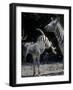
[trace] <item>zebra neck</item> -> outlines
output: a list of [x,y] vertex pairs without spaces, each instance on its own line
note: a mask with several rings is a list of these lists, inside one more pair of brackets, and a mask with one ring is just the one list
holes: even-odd
[[59,46],[62,53],[63,55],[64,53],[64,31],[60,23],[58,22],[54,33],[57,39],[58,43]]

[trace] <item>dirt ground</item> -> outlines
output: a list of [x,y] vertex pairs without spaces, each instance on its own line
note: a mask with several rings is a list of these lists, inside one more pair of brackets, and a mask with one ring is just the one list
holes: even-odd
[[[39,70],[40,68],[40,75],[39,76],[44,76],[49,75],[50,76],[59,75],[63,75],[64,73],[64,65],[61,63],[55,63],[51,64],[41,64]],[[28,64],[26,65],[22,65],[21,70],[22,68],[21,73],[22,77],[32,77],[33,75],[33,65],[32,64]],[[35,73],[36,71],[36,76],[38,76],[38,69],[36,65],[36,67],[35,71],[36,69]]]

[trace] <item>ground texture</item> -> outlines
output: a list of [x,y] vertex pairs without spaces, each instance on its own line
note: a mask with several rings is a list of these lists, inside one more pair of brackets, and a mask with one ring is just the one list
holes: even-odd
[[[40,69],[39,67],[40,71],[40,75],[39,76],[43,76],[50,75],[48,76],[59,75],[63,75],[64,73],[64,67],[62,63],[53,63],[51,64],[40,64]],[[33,75],[33,65],[31,64],[27,64],[25,65],[26,64],[22,65],[21,70],[22,68],[21,73],[22,77],[32,77]],[[35,70],[36,72],[36,76],[38,76],[38,71],[38,70],[37,65]]]

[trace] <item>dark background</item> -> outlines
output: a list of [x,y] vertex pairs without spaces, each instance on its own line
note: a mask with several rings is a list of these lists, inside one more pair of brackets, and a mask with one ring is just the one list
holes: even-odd
[[[46,14],[32,13],[23,13],[23,11],[21,16],[23,17],[21,17],[22,23],[22,43],[29,42],[36,42],[37,39],[40,34],[40,32],[36,31],[36,28],[39,28],[43,30],[46,25],[51,22],[51,18],[52,16],[54,20],[55,18],[59,17],[60,22],[63,28],[64,28],[64,15],[54,14]],[[56,62],[63,62],[63,56],[58,45],[57,39],[56,38],[53,32],[49,32],[49,33],[44,32],[46,36],[47,36],[50,41],[52,41],[54,47],[55,46],[57,49],[56,48],[57,54],[58,55],[54,55],[51,50],[52,49],[45,50],[43,54],[42,53],[40,61],[43,63],[46,62],[44,63],[48,62],[46,63],[53,62],[51,63]],[[32,62],[32,58],[30,54],[28,58],[27,56],[27,62]],[[27,35],[28,36],[26,40],[23,40],[23,38]],[[22,54],[23,52],[23,46],[22,48]],[[22,57],[22,62],[23,60],[23,55]],[[48,52],[48,55],[45,53]]]

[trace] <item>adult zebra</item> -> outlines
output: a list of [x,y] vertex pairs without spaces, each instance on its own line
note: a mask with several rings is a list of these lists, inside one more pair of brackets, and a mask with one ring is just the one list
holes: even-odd
[[55,35],[57,39],[58,43],[59,46],[61,51],[62,55],[64,54],[64,30],[60,22],[59,17],[58,17],[55,19],[54,20],[51,16],[51,19],[52,21],[44,27],[44,32],[54,32]]

